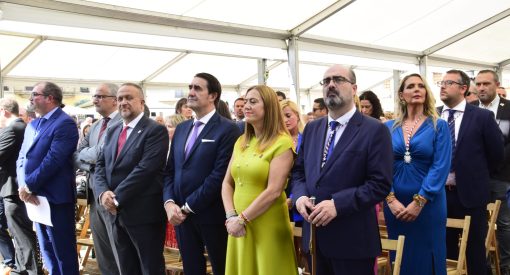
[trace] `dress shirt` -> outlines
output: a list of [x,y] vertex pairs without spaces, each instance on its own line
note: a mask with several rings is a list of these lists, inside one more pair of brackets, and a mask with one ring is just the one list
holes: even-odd
[[137,117],[127,124],[126,125],[124,121],[123,124],[124,127],[127,126],[129,127],[126,134],[126,141],[127,141],[134,128],[135,128],[137,124],[144,115],[144,114],[142,111]]
[[479,104],[480,102],[479,106],[484,109],[486,109],[494,113],[494,117],[496,117],[498,109],[499,103],[500,103],[500,99],[499,95],[496,95],[492,102],[490,102],[487,106],[485,105],[480,101]]
[[[213,110],[200,119],[194,118],[193,126],[198,121],[202,122],[203,124],[198,127],[197,136],[198,137],[205,126],[215,113],[216,111],[214,108]],[[190,131],[186,143],[185,147],[186,149],[191,138],[192,134],[193,131]]]
[[[357,109],[354,106],[352,109],[340,117],[335,120],[340,123],[338,124],[336,132],[335,136],[334,145],[335,147],[336,145],[344,131],[348,122],[352,117]],[[334,120],[329,114],[328,117],[328,124],[327,133],[325,139],[324,146],[324,148],[330,135],[332,131],[329,126],[331,121],[335,121]]]
[[454,113],[455,125],[455,142],[457,142],[460,127],[463,117],[464,112],[467,104],[465,99],[464,99],[457,105],[452,108],[449,107],[445,105],[442,110],[441,117],[442,119],[448,122],[449,110],[451,109],[456,110],[455,115]]

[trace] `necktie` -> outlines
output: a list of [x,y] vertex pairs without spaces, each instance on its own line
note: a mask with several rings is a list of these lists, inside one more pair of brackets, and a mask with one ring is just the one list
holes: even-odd
[[456,147],[455,128],[455,119],[454,115],[456,111],[457,110],[449,109],[448,112],[449,112],[448,119],[448,124],[450,132],[451,138],[451,143],[452,147],[451,154],[451,165],[450,170],[451,172],[455,171],[455,161],[454,163]]
[[192,134],[187,145],[185,149],[185,159],[187,159],[192,148],[196,140],[198,135],[198,131],[199,127],[203,124],[202,122],[197,120],[194,124]]
[[36,129],[35,136],[36,137],[38,136],[40,131],[41,131],[43,124],[48,120],[45,118],[40,118],[39,122]]
[[107,127],[107,125],[111,118],[110,117],[107,117],[103,118],[102,126],[101,126],[98,137],[98,140],[100,140],[105,131]]
[[129,128],[129,126],[124,126],[122,131],[120,135],[118,140],[117,153],[117,157],[119,156],[122,149],[125,144],[127,137],[127,131]]
[[329,123],[329,127],[331,131],[325,146],[324,149],[322,161],[321,165],[321,169],[323,167],[331,155],[333,151],[334,146],[334,142],[337,128],[340,123],[337,121],[332,121]]

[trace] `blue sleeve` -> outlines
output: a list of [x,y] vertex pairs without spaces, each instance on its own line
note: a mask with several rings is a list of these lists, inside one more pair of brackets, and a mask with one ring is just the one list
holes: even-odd
[[426,198],[427,200],[434,201],[436,195],[443,189],[450,170],[451,160],[451,136],[446,121],[438,119],[435,134],[433,141],[433,148],[434,150],[433,161],[427,174],[423,181],[419,194]]
[[[393,129],[394,131],[393,126],[395,121],[394,120],[390,120],[384,123],[385,125],[388,129],[390,133],[392,141],[392,150],[393,148]],[[394,192],[393,184],[391,184],[390,192]],[[393,179],[392,177],[392,181],[393,183]],[[392,153],[393,155],[393,150]]]

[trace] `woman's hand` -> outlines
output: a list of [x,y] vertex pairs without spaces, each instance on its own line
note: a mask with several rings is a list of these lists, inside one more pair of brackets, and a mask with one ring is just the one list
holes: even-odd
[[293,206],[292,204],[292,200],[291,198],[287,198],[286,201],[286,205],[287,203],[288,210],[291,210]]
[[239,219],[237,216],[229,218],[226,222],[226,226],[228,234],[234,237],[242,237],[246,235],[246,232],[245,225],[240,224]]
[[413,200],[407,207],[396,216],[396,218],[402,221],[407,222],[411,222],[415,220],[419,215],[420,214],[423,207],[421,207]]
[[393,215],[397,217],[398,220],[398,215],[405,210],[405,208],[402,203],[395,198],[391,203],[388,203],[388,206]]

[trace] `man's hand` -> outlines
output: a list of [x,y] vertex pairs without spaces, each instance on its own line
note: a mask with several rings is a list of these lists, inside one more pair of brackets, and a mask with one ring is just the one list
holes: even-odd
[[334,203],[334,201],[330,199],[331,200],[325,200],[321,202],[314,207],[313,211],[310,215],[308,221],[317,226],[325,226],[333,219],[337,216],[337,212]]
[[26,203],[30,203],[35,205],[39,205],[39,201],[36,195],[29,193],[25,185],[24,187],[20,188],[19,191],[19,195],[20,199]]
[[105,191],[105,192],[101,194],[100,201],[101,199],[101,204],[107,211],[113,215],[116,215],[117,213],[117,207],[115,204],[115,194],[111,191]]
[[309,220],[309,218],[308,211],[312,211],[314,209],[314,205],[313,207],[312,203],[308,197],[303,196],[299,198],[298,198],[296,202],[296,208],[298,212],[302,215],[305,220]]
[[164,206],[167,216],[168,220],[172,225],[176,226],[181,224],[185,220],[187,216],[186,215],[182,213],[181,208],[173,202],[169,201],[171,202],[167,202]]

